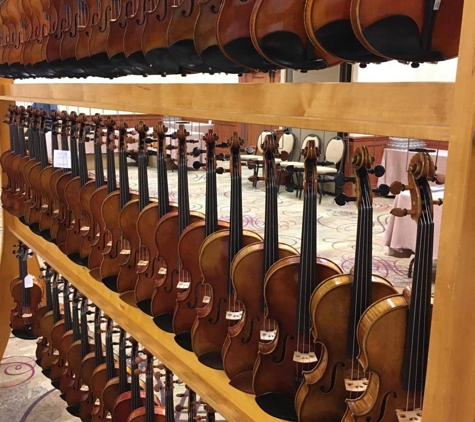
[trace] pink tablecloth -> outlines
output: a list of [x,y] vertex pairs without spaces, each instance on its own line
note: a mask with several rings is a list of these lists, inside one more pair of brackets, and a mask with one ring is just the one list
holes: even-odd
[[[409,152],[409,154],[404,150],[399,150],[386,148],[383,153],[381,164],[386,168],[386,174],[379,179],[378,183],[391,185],[395,181],[399,181],[403,183],[407,183],[407,166],[410,160],[415,153],[416,152]],[[448,151],[444,150],[440,150],[438,154],[437,163],[437,173],[446,174],[447,156]],[[437,153],[430,153],[434,161],[436,161]]]
[[[401,217],[397,217],[390,215],[384,238],[384,245],[389,247],[389,255],[401,254],[405,256],[409,256],[414,252],[416,243],[417,231],[417,223],[409,216]],[[442,210],[443,206],[434,206],[434,258],[437,258],[438,254]],[[403,192],[395,198],[393,208],[403,208],[410,209],[411,205],[410,192]],[[434,187],[432,191],[434,200],[444,197],[444,190],[439,187]]]

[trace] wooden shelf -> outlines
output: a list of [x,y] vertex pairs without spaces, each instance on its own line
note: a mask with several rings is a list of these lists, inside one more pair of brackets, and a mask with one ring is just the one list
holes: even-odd
[[53,244],[34,234],[16,218],[11,218],[8,230],[12,235],[26,243],[30,248],[60,273],[116,322],[152,353],[229,422],[278,422],[279,420],[268,415],[259,408],[255,402],[254,396],[243,393],[230,386],[224,372],[211,369],[201,364],[193,353],[185,351],[177,345],[172,334],[163,331],[156,327],[151,318],[135,307],[129,305],[120,299],[118,294],[112,292],[90,276],[87,269],[74,264]]
[[0,100],[8,100],[70,105],[125,111],[159,114],[233,122],[252,123],[308,129],[390,136],[408,137],[435,140],[448,141],[453,104],[454,83],[285,83],[263,84],[59,84],[5,84],[0,85]]

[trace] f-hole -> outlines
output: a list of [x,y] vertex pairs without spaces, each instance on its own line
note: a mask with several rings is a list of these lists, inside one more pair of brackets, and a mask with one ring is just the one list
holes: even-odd
[[188,12],[185,8],[182,12],[181,11],[182,16],[186,18],[190,17],[193,13],[195,5],[194,2],[194,0],[189,0],[189,3],[190,7]]
[[200,287],[200,284],[198,284],[195,286],[194,293],[194,299],[193,303],[189,301],[188,303],[187,301],[187,307],[190,309],[195,309],[197,305],[198,301],[198,291]]
[[214,321],[213,318],[209,318],[208,320],[211,325],[216,325],[220,319],[221,309],[222,304],[226,303],[227,302],[226,298],[220,298],[218,303],[216,317]]
[[339,367],[344,368],[346,363],[342,362],[337,362],[334,366],[332,370],[331,382],[329,387],[325,388],[323,385],[320,389],[323,393],[327,394],[331,392],[335,388],[337,372]]
[[[163,4],[163,10],[160,14],[159,12],[156,16],[156,19],[159,21],[163,21],[166,19],[168,12],[168,0],[164,0],[159,3]],[[160,7],[160,5],[156,8]]]
[[252,338],[254,330],[254,324],[261,321],[259,317],[255,315],[251,321],[251,325],[249,333],[247,337],[245,337],[241,338],[241,342],[245,344],[249,343]]

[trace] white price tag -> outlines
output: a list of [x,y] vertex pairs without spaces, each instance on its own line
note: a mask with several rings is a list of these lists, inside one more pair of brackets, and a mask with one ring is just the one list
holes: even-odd
[[270,330],[272,331],[265,330],[261,330],[260,333],[260,339],[263,341],[272,341],[275,339],[276,335],[276,330]]
[[142,267],[143,267],[147,266],[149,261],[147,260],[140,260],[137,265],[137,266]]
[[61,168],[71,168],[71,152],[68,150],[54,150],[53,160],[54,166],[54,167]]
[[239,320],[241,319],[243,315],[243,311],[239,311],[235,312],[231,311],[227,311],[226,314],[226,319],[236,321],[234,320]]
[[180,289],[185,289],[189,288],[190,284],[190,282],[188,282],[180,281],[179,283],[178,281],[177,288]]
[[130,255],[131,251],[128,249],[124,249],[120,251],[120,255]]
[[440,6],[442,0],[435,0],[434,6],[433,10],[439,10]]
[[24,278],[24,287],[27,288],[32,288],[33,286],[34,276],[33,276],[29,274]]
[[211,297],[209,296],[204,296],[202,302],[203,303],[207,304],[210,303],[211,299]]
[[167,273],[167,269],[164,267],[163,267],[159,269],[158,274],[161,275],[166,275]]
[[293,358],[294,362],[301,363],[310,363],[317,362],[317,358],[315,353],[313,352],[307,353],[303,353],[295,350]]

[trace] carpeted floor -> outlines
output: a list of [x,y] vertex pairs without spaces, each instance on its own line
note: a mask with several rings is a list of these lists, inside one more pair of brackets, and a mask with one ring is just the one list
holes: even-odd
[[[34,356],[36,344],[12,338],[9,343],[5,355],[0,364],[0,422],[66,422],[77,420],[66,412],[64,402],[59,398],[59,394],[36,366]],[[332,196],[326,195],[318,209],[318,255],[333,260],[347,272],[353,267],[357,217],[357,207],[351,203],[342,208],[334,205]],[[400,289],[408,284],[407,274],[409,259],[386,256],[386,249],[382,244],[384,233],[392,203],[391,199],[375,198],[374,206],[373,272],[384,277]],[[300,249],[302,207],[303,202],[281,188],[279,198],[279,240]],[[247,179],[250,174],[249,170],[243,168],[243,191],[244,225],[246,229],[254,230],[262,234],[264,229],[264,210],[265,190],[262,181],[255,190]],[[205,171],[189,172],[189,188],[191,209],[204,212]],[[218,177],[218,191],[219,217],[226,221],[229,217],[229,204],[230,182],[228,173]],[[172,201],[177,201],[177,172],[169,172],[170,197]],[[149,177],[150,195],[156,195],[157,187],[156,170],[151,168],[148,172]],[[132,163],[129,167],[131,189],[137,189],[137,167]],[[177,415],[176,420],[187,420],[186,412]],[[184,402],[186,398],[176,398],[176,403]]]

